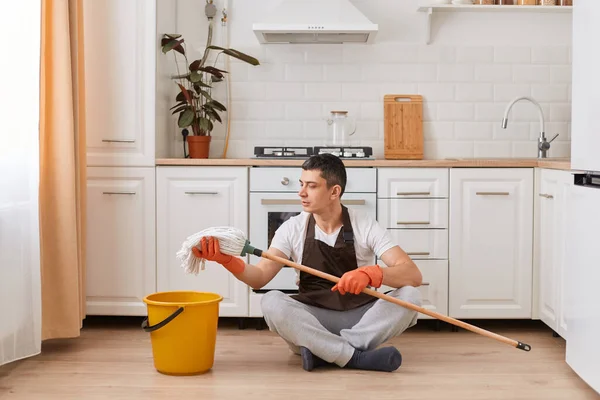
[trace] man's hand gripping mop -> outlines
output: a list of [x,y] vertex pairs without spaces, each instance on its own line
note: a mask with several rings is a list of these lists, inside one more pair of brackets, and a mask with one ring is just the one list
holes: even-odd
[[[178,259],[182,262],[182,266],[187,273],[197,274],[200,269],[204,269],[205,259],[196,257],[193,251],[194,247],[198,245],[203,237],[212,237],[218,239],[221,254],[232,256],[243,256],[250,254],[275,261],[296,269],[328,280],[335,283],[339,282],[340,278],[291,261],[287,259],[276,256],[252,246],[241,230],[231,227],[211,227],[188,237],[177,254]],[[456,326],[493,339],[525,351],[531,351],[531,346],[527,344],[502,336],[472,325],[393,297],[365,287],[362,292],[446,322]]]

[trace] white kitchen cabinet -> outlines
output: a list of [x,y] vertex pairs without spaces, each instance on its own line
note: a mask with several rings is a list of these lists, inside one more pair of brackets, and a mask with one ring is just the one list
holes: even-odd
[[156,5],[154,1],[138,0],[84,0],[84,23],[85,97],[87,157],[87,166],[142,166],[155,167],[155,62],[158,46],[156,27]]
[[86,263],[86,299],[88,315],[137,315],[142,316],[147,314],[146,306],[143,302],[143,298],[156,290],[155,259],[155,168],[87,167],[87,201],[86,212],[87,218]]
[[567,328],[564,318],[564,299],[563,295],[565,279],[564,275],[568,270],[565,254],[567,214],[568,216],[570,186],[573,178],[570,171],[546,169],[539,169],[538,173],[539,181],[536,192],[537,197],[536,202],[537,209],[536,216],[536,258],[535,263],[538,271],[537,278],[537,306],[540,319],[562,337],[566,338]]
[[[401,247],[413,260],[423,275],[423,284],[419,287],[422,297],[422,307],[446,315],[448,314],[448,218],[449,168],[378,168],[378,187],[377,196],[378,200],[377,219],[380,224],[389,231],[393,241]],[[431,319],[432,317],[420,313],[418,319]],[[379,290],[384,292],[393,289],[383,285]],[[379,265],[385,265],[382,261],[378,260]]]
[[[448,315],[448,260],[415,260],[415,263],[423,275],[422,285],[418,288],[421,293],[422,302],[421,306],[426,309],[440,313],[444,315]],[[376,290],[385,293],[395,289],[384,285]],[[432,319],[434,318],[419,312],[418,319]],[[386,267],[384,262],[378,259],[378,266]]]
[[223,300],[220,304],[219,316],[236,317],[244,317],[248,315],[248,286],[234,277],[231,273],[218,263],[207,261],[205,270],[201,270],[198,275],[186,274],[176,256],[186,238],[206,228],[220,226],[229,226],[241,229],[247,236],[248,228],[248,171],[246,167],[181,167],[159,166],[157,170],[157,285],[158,291],[192,290],[217,293],[223,296]]
[[532,312],[531,298],[532,294],[533,234],[533,196],[534,170],[530,168],[457,168],[450,171],[449,276],[449,314],[455,318],[531,318]]

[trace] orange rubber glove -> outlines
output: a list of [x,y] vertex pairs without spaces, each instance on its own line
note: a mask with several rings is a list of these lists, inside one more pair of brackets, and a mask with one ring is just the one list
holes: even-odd
[[195,256],[199,258],[203,258],[210,261],[214,261],[222,265],[233,274],[239,274],[243,272],[245,268],[245,263],[242,259],[221,253],[218,239],[211,237],[207,238],[203,237],[197,246],[200,246],[202,250],[198,249],[198,247],[193,247],[192,251]]
[[377,265],[372,265],[370,266],[364,266],[348,272],[342,275],[339,282],[330,290],[335,291],[339,291],[342,295],[347,293],[352,293],[357,295],[361,293],[362,290],[368,286],[376,287],[377,288],[381,286],[383,278],[383,270]]

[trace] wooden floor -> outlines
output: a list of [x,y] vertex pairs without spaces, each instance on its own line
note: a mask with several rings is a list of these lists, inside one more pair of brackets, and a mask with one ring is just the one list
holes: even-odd
[[162,399],[173,398],[179,400],[216,399],[248,400],[255,399],[299,399],[306,400],[329,399],[341,400],[352,399],[445,399],[537,399],[559,399],[563,400],[600,399],[564,362],[565,344],[563,339],[553,337],[551,331],[538,321],[509,322],[503,321],[471,321],[478,326],[532,345],[532,352],[525,352],[467,331],[452,332],[449,325],[443,325],[441,331],[435,331],[430,321],[424,321],[391,342],[403,354],[403,365],[393,373],[371,372],[330,368],[307,372],[302,370],[299,357],[292,354],[282,340],[267,330],[257,330],[253,324],[240,331],[236,320],[224,320],[220,322],[214,368],[209,372],[200,376],[178,377],[162,375],[154,370],[149,335],[140,329],[140,319],[87,319],[80,339],[44,342],[42,354],[0,368],[0,400],[25,399],[61,400],[78,399]]

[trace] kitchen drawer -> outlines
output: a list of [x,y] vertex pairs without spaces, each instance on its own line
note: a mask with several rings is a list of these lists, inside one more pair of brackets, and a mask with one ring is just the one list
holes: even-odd
[[393,241],[401,247],[413,260],[422,259],[448,259],[448,229],[393,229],[389,231]]
[[[263,192],[295,192],[299,191],[300,187],[299,181],[301,177],[302,169],[299,167],[255,167],[250,169],[250,191]],[[377,181],[377,170],[373,168],[346,168],[347,180],[345,192],[363,193],[368,192],[375,193]]]
[[446,168],[378,168],[378,198],[415,198],[413,197],[447,198],[449,191],[449,170]]
[[[415,260],[415,263],[418,267],[423,277],[423,284],[418,288],[421,293],[422,301],[422,307],[429,310],[437,312],[444,315],[448,315],[448,260]],[[394,289],[387,286],[382,286],[376,290],[385,293]],[[432,319],[434,318],[419,312],[418,319]],[[379,266],[385,267],[385,263],[378,259]]]
[[406,228],[410,229],[419,228],[448,228],[448,199],[378,199],[378,215],[377,219],[380,224],[386,228]]

